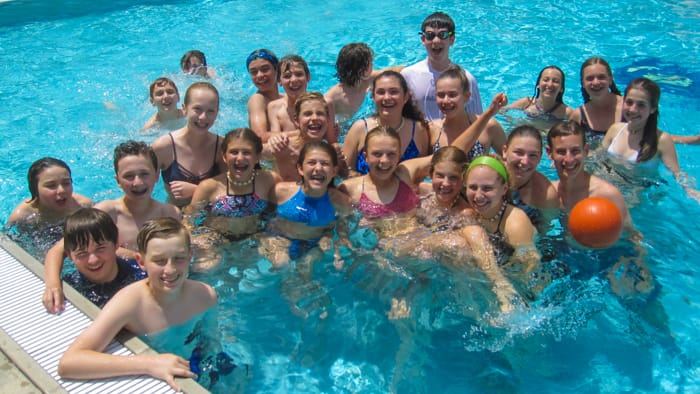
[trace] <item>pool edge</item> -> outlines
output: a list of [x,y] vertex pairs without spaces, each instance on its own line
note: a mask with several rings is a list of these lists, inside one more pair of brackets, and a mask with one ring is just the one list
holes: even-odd
[[[0,349],[25,377],[41,391],[47,393],[64,393],[68,392],[20,346],[0,328]],[[0,234],[0,248],[4,249],[27,269],[39,277],[43,279],[43,265],[18,245],[3,234]],[[100,309],[70,286],[64,283],[64,295],[73,305],[84,313],[91,319],[95,318]],[[158,353],[136,336],[122,330],[115,339],[135,354],[143,354],[147,353],[156,354]],[[191,379],[175,378],[183,393],[199,394],[210,392]]]

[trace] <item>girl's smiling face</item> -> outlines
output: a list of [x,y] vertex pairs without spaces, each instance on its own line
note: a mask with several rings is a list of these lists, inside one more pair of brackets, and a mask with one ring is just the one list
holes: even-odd
[[228,144],[223,153],[223,160],[227,165],[229,174],[232,178],[241,181],[249,180],[259,161],[260,157],[256,151],[253,143],[242,138],[233,138]]
[[488,218],[494,215],[502,206],[504,197],[508,190],[508,186],[496,170],[484,165],[477,165],[468,172],[466,181],[467,189],[467,200],[474,209],[483,216]]
[[304,186],[308,191],[315,191],[319,193],[325,193],[330,183],[337,174],[338,168],[333,159],[327,152],[322,149],[317,148],[313,148],[306,151],[305,157],[303,159],[302,163],[297,165],[298,174],[303,178]]
[[463,168],[456,163],[449,161],[444,161],[435,164],[431,176],[433,190],[438,201],[442,203],[452,203],[458,196],[461,190],[463,183]]
[[367,142],[366,151],[366,160],[369,166],[370,173],[382,179],[392,176],[399,162],[400,156],[400,142],[394,138],[384,135],[372,136]]

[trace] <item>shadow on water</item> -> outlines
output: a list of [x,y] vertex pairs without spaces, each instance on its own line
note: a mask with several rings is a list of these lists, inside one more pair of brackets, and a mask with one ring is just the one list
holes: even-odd
[[700,80],[700,72],[696,72],[674,63],[653,57],[632,57],[630,63],[614,70],[614,74],[617,86],[622,90],[631,81],[636,78],[645,77],[650,79],[659,84],[663,92],[683,96],[696,98],[698,90],[697,85]]

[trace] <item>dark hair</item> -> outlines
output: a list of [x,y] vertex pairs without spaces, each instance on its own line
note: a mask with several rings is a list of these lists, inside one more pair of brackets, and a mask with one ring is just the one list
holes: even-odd
[[306,92],[300,95],[297,99],[294,105],[295,112],[295,116],[298,118],[301,111],[302,104],[308,101],[320,101],[324,106],[327,116],[329,113],[328,105],[324,97],[320,92],[313,91],[311,92]]
[[187,105],[189,101],[191,91],[199,88],[209,90],[214,93],[217,97],[217,103],[219,98],[219,93],[215,86],[208,82],[196,82],[190,85],[186,91],[184,100],[184,104]]
[[658,149],[658,118],[659,114],[658,107],[661,92],[659,86],[653,81],[647,78],[638,78],[631,81],[626,87],[624,96],[626,97],[631,89],[637,89],[645,91],[648,97],[650,109],[656,109],[649,116],[644,127],[642,138],[640,143],[641,147],[636,162],[642,162],[647,161],[655,157]]
[[38,188],[39,176],[45,169],[55,166],[65,168],[68,172],[69,176],[71,176],[71,170],[65,162],[59,159],[48,157],[44,157],[33,162],[30,167],[27,174],[28,185],[30,192],[30,199],[26,202],[30,203],[38,200],[39,198]]
[[543,143],[542,135],[540,133],[538,129],[531,125],[522,125],[513,129],[509,134],[507,138],[506,146],[509,146],[514,138],[519,137],[529,137],[534,139],[538,142],[540,146],[540,150],[542,149]]
[[271,63],[272,66],[275,71],[278,71],[279,61],[275,54],[271,51],[267,49],[262,48],[254,51],[247,57],[246,62],[246,68],[248,68],[251,62],[256,59],[262,59],[266,60]]
[[143,156],[150,160],[156,172],[158,169],[158,159],[153,149],[149,145],[142,141],[128,140],[116,146],[114,150],[114,157],[113,161],[115,173],[118,173],[119,163],[125,156]]
[[559,67],[555,65],[550,65],[543,68],[538,75],[535,85],[535,92],[533,96],[533,100],[539,97],[540,93],[540,90],[538,86],[544,72],[549,69],[554,69],[558,71],[561,75],[561,90],[558,94],[556,98],[557,103],[563,104],[563,97],[565,89],[565,75],[563,71]]
[[[262,140],[252,129],[248,128],[237,128],[229,131],[224,137],[221,144],[221,152],[225,155],[228,149],[228,145],[235,139],[240,139],[248,142],[252,144],[255,151],[259,156],[263,149],[263,144]],[[259,162],[255,164],[255,169],[260,169],[261,167]]]
[[619,96],[621,94],[614,81],[613,74],[610,66],[607,61],[600,57],[590,57],[583,63],[580,70],[581,90],[583,98],[584,103],[590,102],[590,95],[585,91],[584,84],[584,69],[589,66],[596,64],[601,64],[606,68],[607,72],[611,79],[610,92]]
[[[380,73],[374,80],[372,87],[372,95],[375,92],[377,81],[383,78],[393,78],[399,81],[401,88],[405,94],[409,95],[409,100],[403,105],[402,112],[402,116],[406,117],[406,118],[420,122],[427,130],[428,125],[424,115],[420,110],[413,100],[413,96],[404,77],[401,73],[391,70],[387,70]],[[375,115],[379,115],[375,111]]]
[[421,30],[424,31],[426,27],[440,28],[444,28],[451,32],[455,32],[455,24],[453,19],[447,14],[443,12],[435,12],[424,19],[421,26]]
[[182,234],[184,237],[189,251],[190,248],[190,234],[181,221],[171,217],[162,217],[146,221],[141,228],[137,236],[137,244],[139,253],[144,254],[147,252],[147,246],[149,241],[155,238],[168,238],[172,236]]
[[336,72],[335,76],[339,79],[340,83],[350,86],[356,86],[361,80],[362,74],[371,66],[373,57],[373,52],[367,44],[363,43],[351,43],[342,47],[338,55],[336,62]]
[[550,148],[552,147],[552,140],[557,137],[560,137],[572,135],[581,135],[583,145],[587,144],[586,138],[586,134],[582,126],[577,123],[573,121],[565,120],[566,121],[561,121],[553,125],[549,130],[547,134],[547,143]]
[[226,151],[230,142],[235,139],[242,139],[251,143],[252,143],[253,147],[257,154],[261,153],[263,149],[263,143],[261,139],[252,129],[245,127],[230,130],[223,138],[221,146],[221,150],[224,152]]
[[158,78],[150,84],[149,89],[149,98],[153,98],[154,91],[156,87],[163,87],[167,85],[172,85],[178,95],[179,95],[179,92],[177,87],[175,83],[170,79],[166,77],[162,77]]
[[454,146],[445,146],[437,150],[433,155],[431,159],[430,168],[430,174],[432,178],[434,168],[437,164],[445,162],[452,162],[460,167],[460,173],[463,174],[466,170],[469,163],[468,157],[464,151]]
[[186,70],[189,64],[189,60],[193,57],[194,57],[198,58],[201,62],[203,66],[207,66],[206,58],[203,52],[198,50],[191,50],[187,52],[182,56],[180,63],[183,70]]
[[287,55],[282,58],[279,63],[278,76],[278,81],[280,78],[282,73],[287,71],[295,64],[299,64],[303,69],[307,77],[310,77],[310,71],[307,63],[300,55]]
[[112,242],[116,247],[118,240],[118,228],[110,216],[106,213],[98,209],[89,207],[90,208],[80,208],[67,217],[64,226],[64,247],[66,251],[72,252],[79,249],[84,249],[88,247],[91,240],[98,244],[107,241]]
[[390,127],[378,126],[368,131],[365,137],[364,144],[365,149],[367,149],[370,140],[375,137],[382,136],[386,136],[391,138],[397,141],[399,145],[400,150],[401,143],[400,136],[397,131]]
[[440,80],[449,78],[458,79],[461,87],[464,93],[470,91],[470,83],[463,69],[457,65],[451,65],[443,72],[437,77],[436,83]]

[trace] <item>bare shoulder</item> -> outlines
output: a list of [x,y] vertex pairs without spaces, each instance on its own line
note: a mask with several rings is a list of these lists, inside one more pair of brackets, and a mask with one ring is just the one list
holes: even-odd
[[527,108],[531,103],[532,99],[528,97],[524,97],[515,101],[511,104],[510,104],[509,108],[515,109],[519,109],[523,110]]
[[258,93],[254,93],[249,99],[247,104],[249,110],[252,109],[260,109],[265,110],[267,103],[265,98],[262,94]]
[[182,215],[180,209],[174,205],[169,203],[164,203],[154,200],[159,205],[160,217],[169,217],[174,218],[179,220],[182,219]]
[[333,86],[324,94],[324,98],[329,104],[335,102],[335,101],[343,98],[343,88],[341,84],[337,82],[337,84]]
[[334,206],[338,206],[344,210],[349,210],[352,204],[350,197],[345,191],[346,190],[341,190],[337,188],[330,188],[329,193],[331,200]]
[[284,105],[286,101],[286,98],[282,97],[271,101],[267,104],[267,108],[268,112],[279,111]]
[[203,308],[200,310],[205,310],[217,304],[218,298],[216,291],[209,285],[200,281],[188,279],[185,283],[185,292],[188,296],[188,298],[192,300]]
[[93,200],[85,196],[75,193],[73,193],[73,197],[80,206],[87,207],[93,206],[94,203]]
[[583,107],[583,105],[573,110],[572,110],[569,117],[570,120],[580,124],[581,122],[581,111]]
[[35,208],[29,203],[23,200],[13,211],[8,219],[8,225],[11,225],[15,223],[22,222],[27,219],[28,216],[37,212]]
[[338,189],[350,196],[353,200],[357,200],[361,192],[361,188],[363,177],[359,175],[359,177],[348,178],[341,183],[338,187]]
[[114,217],[116,213],[120,212],[121,202],[119,199],[113,199],[111,200],[104,200],[99,202],[94,205],[94,208],[98,209],[109,214],[110,216]]

